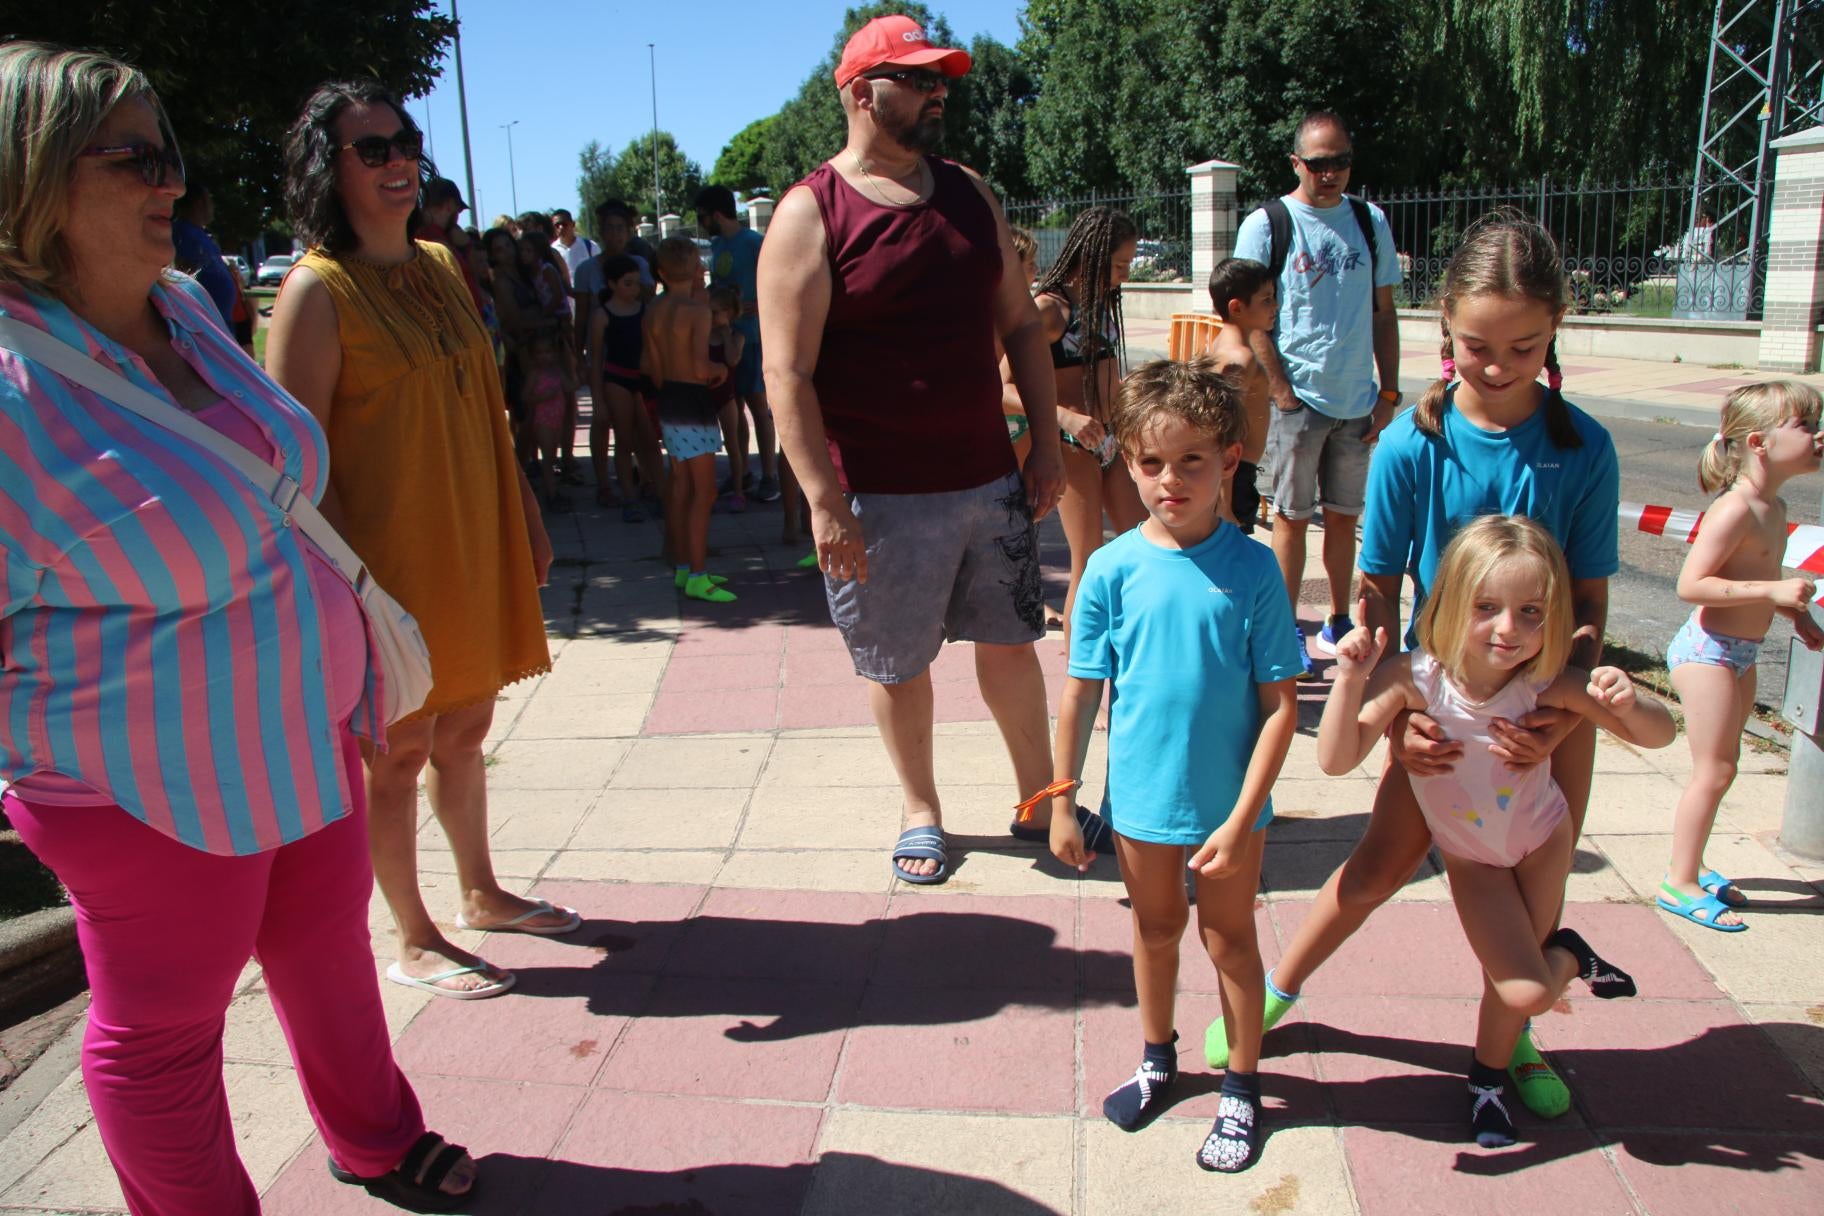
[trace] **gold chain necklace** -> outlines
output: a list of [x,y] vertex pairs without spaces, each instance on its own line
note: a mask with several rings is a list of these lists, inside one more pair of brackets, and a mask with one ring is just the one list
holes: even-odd
[[[867,170],[858,153],[851,149],[851,155],[864,180],[879,200],[885,205],[896,208],[910,206],[922,201],[923,189],[912,191],[917,197],[908,201],[894,201],[886,196],[875,178]],[[919,164],[919,176],[922,183],[926,165],[922,158]]]

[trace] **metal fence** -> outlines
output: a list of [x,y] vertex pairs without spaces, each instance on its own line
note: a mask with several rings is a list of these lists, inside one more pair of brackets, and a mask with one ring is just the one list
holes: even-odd
[[1559,242],[1574,294],[1573,311],[1581,313],[1704,319],[1752,319],[1760,317],[1765,287],[1765,249],[1752,259],[1745,247],[1749,237],[1747,212],[1717,222],[1701,210],[1693,223],[1691,181],[1668,178],[1631,184],[1564,183],[1544,178],[1525,185],[1363,194],[1385,210],[1401,262],[1404,283],[1396,291],[1401,305],[1422,306],[1433,299],[1450,255],[1471,223],[1498,207],[1514,208],[1539,221]]
[[1171,282],[1188,280],[1191,262],[1191,194],[1186,192],[1112,195],[1093,194],[1081,198],[1009,202],[1004,207],[1010,223],[1031,233],[1037,243],[1039,272],[1043,273],[1056,261],[1070,227],[1083,211],[1095,205],[1113,206],[1134,218],[1139,234],[1131,278],[1139,282]]

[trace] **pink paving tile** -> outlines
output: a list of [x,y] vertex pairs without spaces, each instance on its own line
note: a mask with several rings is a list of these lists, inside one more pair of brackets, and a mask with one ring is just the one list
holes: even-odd
[[818,652],[848,654],[847,647],[840,633],[829,621],[826,615],[818,620],[790,625],[786,630],[786,647],[788,654]]
[[1711,1128],[1737,1130],[1804,1131],[1824,1136],[1824,1106],[1811,1085],[1757,1027],[1742,1021],[1731,1002],[1605,1001],[1590,999],[1569,1002],[1570,1014],[1552,1014],[1539,1021],[1540,1039],[1577,1095],[1592,1124],[1600,1129]]
[[[630,1016],[644,1007],[654,981],[649,975],[608,975],[580,964],[571,969],[521,973],[517,990],[499,998],[477,1001],[435,1000],[415,1018],[395,1046],[396,1059],[409,1075],[431,1074],[586,1086],[592,1080]],[[536,995],[527,990],[539,988],[564,995]]]
[[[1654,907],[1640,904],[1600,903],[1571,903],[1566,908],[1561,922],[1577,930],[1604,956],[1633,975],[1643,996],[1653,999],[1716,1000],[1724,995],[1689,950],[1672,930],[1670,920]],[[1589,990],[1574,980],[1568,994],[1574,998],[1586,996]]]
[[[1132,971],[1133,928],[1131,912],[1122,899],[1094,898],[1083,901],[1079,943],[1084,959],[1084,985],[1087,990],[1118,992],[1131,995],[1134,991]],[[1219,991],[1219,977],[1204,949],[1197,926],[1193,904],[1180,947],[1179,992],[1213,993]],[[1263,901],[1256,901],[1256,934],[1265,967],[1272,968],[1281,955],[1269,912]]]
[[1690,393],[1725,393],[1749,381],[1752,377],[1716,377],[1690,382],[1657,386],[1659,390]]
[[776,652],[783,646],[784,626],[768,623],[720,626],[691,622],[680,632],[673,656],[680,657]]
[[597,1087],[667,1093],[821,1103],[827,1097],[845,1032],[855,1023],[862,985],[859,978],[846,985],[816,985],[722,978],[666,977],[659,982],[645,1013],[628,1030],[602,1072]]
[[779,690],[769,687],[711,692],[679,692],[661,691],[655,698],[642,730],[645,735],[771,730],[777,726]]
[[719,696],[727,690],[774,688],[780,683],[781,653],[777,648],[763,651],[707,655],[675,654],[666,666],[660,689],[661,693],[708,692]]
[[904,898],[895,902],[888,919],[876,975],[883,977],[908,976],[936,988],[1013,988],[1069,991],[1075,989],[1078,963],[1075,947],[1075,901],[1057,897],[998,897],[958,895],[937,900]]
[[973,684],[977,678],[973,646],[944,645],[929,668],[933,683],[967,681]]
[[1523,1133],[1523,1142],[1506,1150],[1482,1150],[1467,1138],[1466,1098],[1463,1129],[1345,1127],[1344,1150],[1362,1216],[1411,1216],[1415,1213],[1535,1213],[1622,1214],[1636,1211],[1625,1188],[1587,1130],[1555,1129]]
[[778,724],[781,729],[809,729],[821,727],[866,725],[872,722],[867,681],[852,674],[847,682],[816,685],[794,685],[789,682],[779,693]]
[[[1329,1115],[1312,1053],[1310,1028],[1297,1020],[1296,1012],[1264,1040],[1260,1070],[1268,1118],[1277,1122],[1327,1122]],[[1081,1114],[1098,1115],[1105,1095],[1130,1077],[1139,1061],[1142,1038],[1137,1010],[1087,1006],[1082,1012],[1083,1088]],[[1176,1003],[1180,1077],[1175,1087],[1176,1099],[1168,1111],[1173,1116],[1215,1119],[1222,1073],[1208,1068],[1203,1053],[1205,1027],[1221,1014],[1220,998],[1210,994],[1183,994]]]
[[1728,1213],[1762,1213],[1817,1212],[1824,1192],[1824,1138],[1756,1135],[1730,1131],[1711,1135],[1631,1134],[1612,1143],[1616,1168],[1650,1214],[1661,1216],[1691,1212]]
[[723,1100],[635,1093],[596,1093],[584,1104],[560,1146],[537,1205],[519,1210],[546,1213],[780,1213],[800,1211],[809,1186],[821,1110],[787,1106],[756,1107]]
[[693,909],[702,900],[704,888],[691,886],[563,881],[540,882],[529,894],[578,911],[585,921],[575,933],[556,938],[524,934],[494,934],[486,938],[480,952],[499,967],[529,970],[521,982],[543,987],[545,970],[591,966],[603,973],[654,973],[660,969]]
[[788,687],[802,687],[850,684],[859,680],[846,647],[836,649],[799,647],[795,633],[788,643],[784,658],[783,683]]
[[[525,1206],[548,1166],[546,1159],[587,1092],[558,1086],[414,1076],[413,1083],[429,1125],[451,1141],[468,1146],[481,1169],[482,1187],[465,1211],[480,1216],[532,1210]],[[335,1182],[326,1169],[326,1151],[319,1137],[313,1137],[309,1146],[299,1154],[262,1197],[262,1211],[269,1216],[365,1216],[394,1211],[357,1188]]]
[[933,683],[934,720],[938,722],[971,722],[992,720],[992,715],[974,682],[970,680]]
[[[1466,1117],[1464,1078],[1471,1060],[1476,1021],[1476,1000],[1371,996],[1306,996],[1298,1007],[1313,1028],[1319,1071],[1338,1118],[1343,1122],[1418,1122],[1452,1124]],[[1524,1129],[1535,1121],[1522,1109],[1515,1114]]]
[[[1480,969],[1463,935],[1454,907],[1448,902],[1395,902],[1381,906],[1304,987],[1307,994],[1329,993],[1449,996],[1480,993]],[[1299,900],[1273,903],[1280,939],[1290,942],[1309,911],[1310,904]]]
[[688,923],[666,966],[667,975],[841,983],[858,982],[866,977],[883,937],[887,895],[832,892],[720,889],[713,892],[697,915]]
[[836,1087],[836,1101],[878,1107],[1061,1114],[1073,1109],[1075,1085],[1075,1011],[1069,998],[1058,993],[1001,989],[948,990],[875,986],[863,997],[859,1026],[851,1033]]

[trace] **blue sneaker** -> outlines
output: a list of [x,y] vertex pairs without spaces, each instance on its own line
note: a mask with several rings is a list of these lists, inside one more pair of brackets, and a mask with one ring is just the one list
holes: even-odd
[[1317,648],[1325,654],[1334,656],[1339,642],[1355,628],[1353,621],[1346,615],[1338,618],[1333,618],[1326,622],[1316,637]]
[[1313,681],[1318,678],[1307,648],[1307,640],[1300,627],[1295,624],[1295,630],[1299,644],[1300,659],[1302,664],[1302,671],[1296,678],[1300,681]]

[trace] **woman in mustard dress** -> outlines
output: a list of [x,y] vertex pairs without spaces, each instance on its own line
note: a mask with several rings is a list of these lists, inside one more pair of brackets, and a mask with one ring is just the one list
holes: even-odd
[[365,756],[374,872],[399,929],[399,951],[387,978],[440,995],[469,1000],[506,992],[514,978],[447,940],[424,905],[416,874],[416,786],[428,762],[428,797],[454,852],[461,892],[459,927],[549,934],[570,932],[581,922],[574,912],[510,894],[499,885],[489,856],[483,748],[499,688],[550,668],[539,591],[552,558],[535,500],[515,460],[492,344],[448,249],[408,237],[428,168],[413,121],[379,85],[367,82],[325,84],[312,96],[286,138],[287,198],[295,232],[311,247],[285,280],[273,312],[267,359],[270,373],[318,417],[329,437],[331,479],[321,507],[382,585],[416,617],[430,650],[435,687],[419,713],[389,729],[387,750]]

